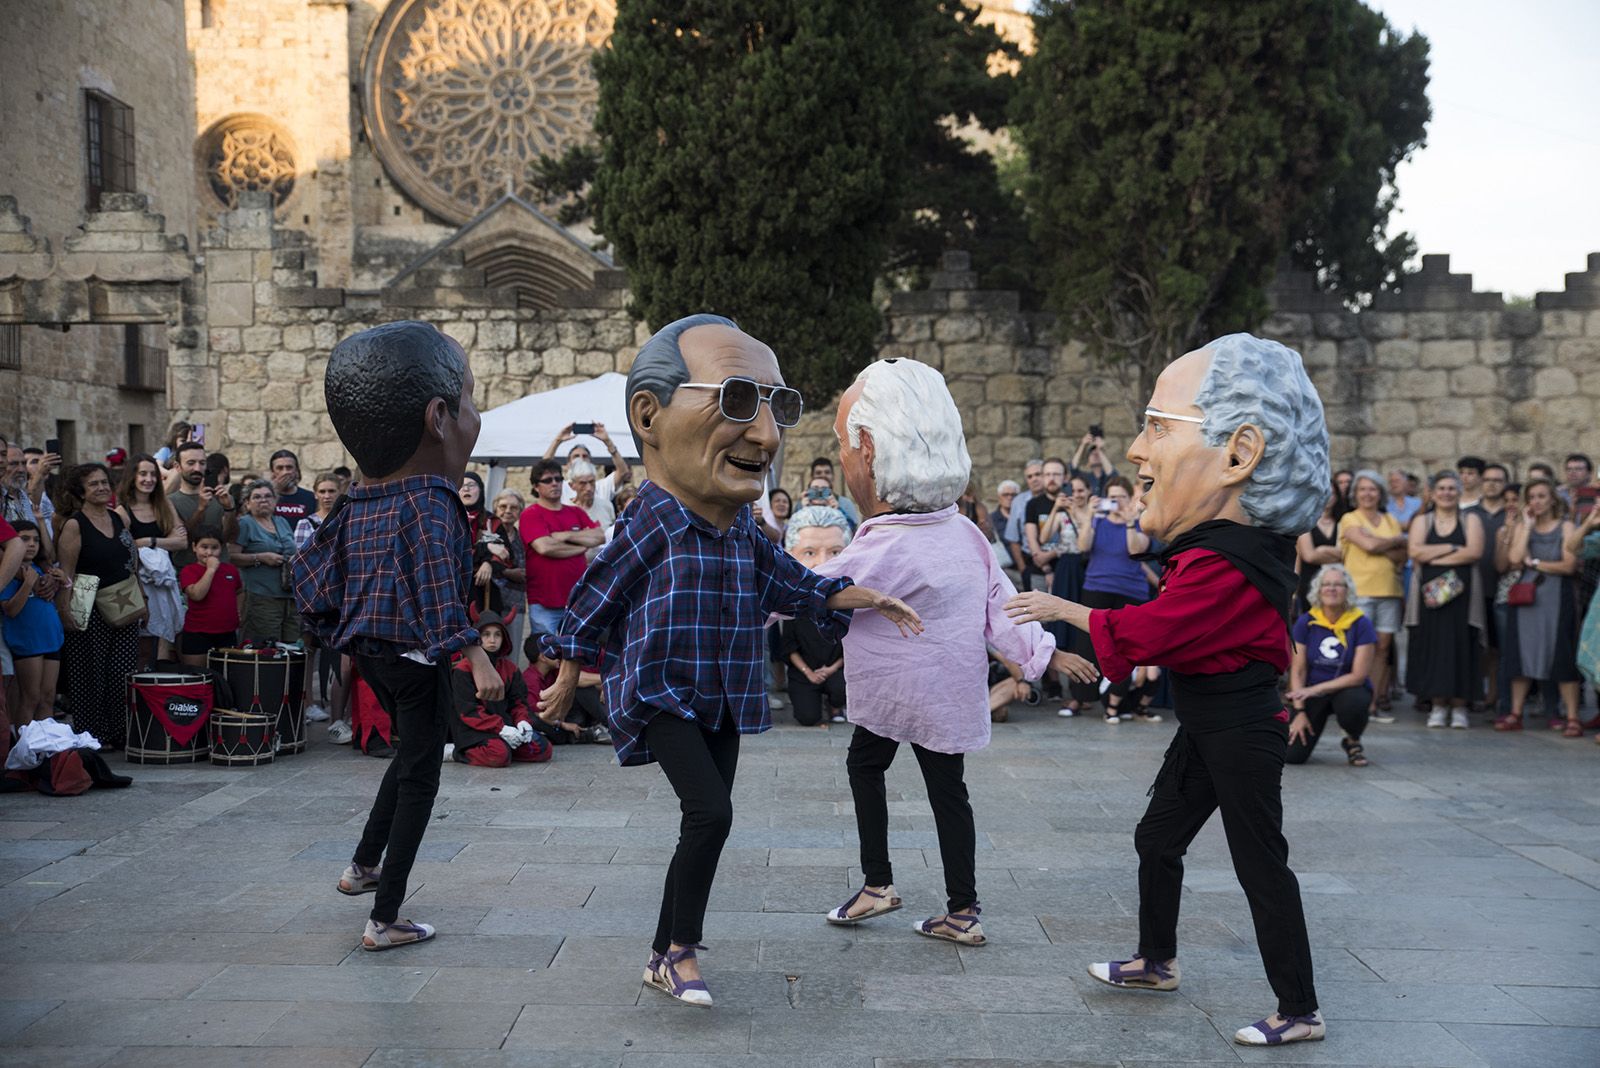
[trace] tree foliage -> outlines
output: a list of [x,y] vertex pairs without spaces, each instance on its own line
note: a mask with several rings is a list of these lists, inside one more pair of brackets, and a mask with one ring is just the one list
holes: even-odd
[[919,14],[905,47],[914,51],[915,102],[918,107],[909,145],[911,168],[901,218],[892,236],[887,271],[916,286],[937,268],[941,253],[954,248],[969,251],[982,288],[1033,290],[1032,262],[1021,197],[1002,186],[993,149],[1007,146],[1004,134],[1016,81],[1013,72],[1021,57],[1020,50],[989,26],[978,23],[978,9],[956,0],[907,1]]
[[653,327],[699,310],[726,313],[777,351],[786,378],[815,400],[841,388],[874,351],[881,318],[871,296],[905,200],[910,135],[917,112],[912,55],[903,44],[913,30],[918,7],[895,0],[636,0],[620,3],[610,48],[595,59],[600,91],[596,128],[602,155],[591,193],[596,222],[628,271],[636,311]]
[[1035,21],[1036,53],[1024,64],[1014,115],[1029,167],[1026,189],[1034,238],[1045,260],[1049,304],[1143,402],[1160,366],[1217,334],[1255,328],[1265,313],[1264,287],[1285,250],[1319,270],[1322,284],[1353,297],[1390,283],[1414,246],[1407,235],[1386,243],[1381,237],[1394,201],[1394,168],[1421,143],[1426,120],[1427,41],[1419,35],[1404,37],[1356,0],[1232,0],[1224,4],[1193,4],[1170,0],[1044,0]]

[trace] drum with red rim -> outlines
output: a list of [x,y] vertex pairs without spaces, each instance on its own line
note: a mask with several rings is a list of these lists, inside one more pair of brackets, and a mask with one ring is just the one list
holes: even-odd
[[205,760],[209,751],[208,721],[213,711],[214,692],[211,677],[203,672],[167,672],[147,671],[130,674],[127,680],[127,720],[125,758],[129,763],[164,764],[196,763]]
[[226,681],[232,690],[237,711],[274,717],[279,754],[302,753],[306,744],[304,708],[306,655],[303,651],[270,647],[258,649],[213,649],[208,656],[208,666]]

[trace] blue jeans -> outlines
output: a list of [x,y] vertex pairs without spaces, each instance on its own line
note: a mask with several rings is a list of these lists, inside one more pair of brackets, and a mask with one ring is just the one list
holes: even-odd
[[553,634],[557,633],[565,612],[565,608],[551,608],[536,604],[529,603],[527,616],[531,633],[541,631]]

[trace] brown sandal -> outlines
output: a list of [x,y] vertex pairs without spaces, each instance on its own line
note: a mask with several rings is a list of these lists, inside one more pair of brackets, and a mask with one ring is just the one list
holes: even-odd
[[1580,738],[1584,736],[1584,731],[1579,721],[1573,719],[1566,722],[1562,732],[1564,738]]

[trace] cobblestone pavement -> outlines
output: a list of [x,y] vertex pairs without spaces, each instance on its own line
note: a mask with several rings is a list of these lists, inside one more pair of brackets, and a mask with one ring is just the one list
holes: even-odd
[[1133,828],[1172,727],[1059,719],[1051,709],[1019,709],[967,768],[978,815],[979,879],[990,946],[964,949],[916,937],[909,922],[943,909],[935,836],[915,763],[905,754],[889,780],[895,865],[908,910],[853,931],[821,922],[860,880],[843,761],[848,730],[787,727],[746,741],[737,788],[737,818],[708,916],[705,973],[718,1002],[710,1012],[674,1004],[639,982],[678,811],[657,769],[616,769],[602,748],[564,748],[551,765],[493,771],[449,765],[404,914],[439,926],[433,944],[376,955],[355,950],[367,905],[333,892],[384,765],[324,743],[317,727],[310,752],[258,769],[132,767],[134,788],[64,799],[0,796],[0,1065],[55,1066],[569,1066],[909,1068],[928,1065],[1147,1064],[1594,1065],[1600,1062],[1600,747],[1534,730],[1519,736],[1423,729],[1414,717],[1369,731],[1370,768],[1349,769],[1335,746],[1285,774],[1287,826],[1311,932],[1329,1040],[1270,1051],[1235,1048],[1230,1034],[1273,1008],[1216,819],[1191,849],[1180,937],[1184,987],[1176,994],[1110,991],[1084,976],[1087,962],[1130,954],[1136,941]]

